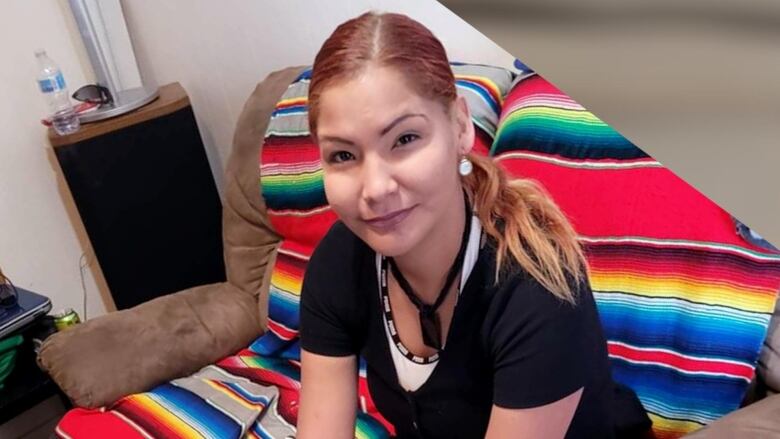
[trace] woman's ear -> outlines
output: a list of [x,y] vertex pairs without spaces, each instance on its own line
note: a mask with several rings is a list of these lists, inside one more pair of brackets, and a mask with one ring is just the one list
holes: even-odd
[[458,132],[457,131],[458,148],[461,155],[465,155],[470,152],[473,147],[475,137],[474,126],[471,117],[469,108],[465,97],[458,95],[455,102],[455,110],[454,112],[455,122]]

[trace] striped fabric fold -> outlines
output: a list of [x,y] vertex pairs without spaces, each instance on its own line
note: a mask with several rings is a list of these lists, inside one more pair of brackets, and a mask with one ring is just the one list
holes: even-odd
[[756,363],[780,287],[780,253],[752,245],[737,234],[729,214],[597,118],[537,74],[519,82],[506,97],[492,154],[514,176],[536,180],[556,201],[579,233],[590,267],[590,281],[607,339],[614,378],[634,389],[650,416],[656,438],[677,438],[737,409],[755,372]]
[[[536,180],[553,197],[577,230],[589,262],[590,280],[607,339],[614,378],[634,389],[650,416],[656,438],[678,438],[737,408],[751,379],[780,286],[780,252],[747,242],[736,232],[730,215],[538,75],[520,78],[498,67],[453,63],[458,93],[466,97],[477,129],[476,150],[491,156],[512,175]],[[311,72],[308,68],[289,86],[276,107],[267,130],[260,159],[260,183],[272,226],[283,237],[270,278],[268,331],[246,349],[188,377],[166,383],[142,394],[130,395],[105,408],[96,410],[73,409],[56,426],[59,438],[111,437],[116,438],[284,438],[295,433],[300,386],[299,301],[302,280],[311,252],[336,219],[325,198],[318,149],[308,134],[306,99]],[[359,405],[355,434],[360,439],[391,437],[395,429],[378,411],[368,390],[365,361],[361,359],[358,379]]]

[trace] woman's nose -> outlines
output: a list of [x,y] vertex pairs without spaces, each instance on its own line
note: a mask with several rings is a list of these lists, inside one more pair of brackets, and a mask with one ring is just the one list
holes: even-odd
[[379,202],[396,191],[398,186],[394,176],[390,165],[379,157],[366,157],[362,171],[362,195],[368,204],[373,204]]

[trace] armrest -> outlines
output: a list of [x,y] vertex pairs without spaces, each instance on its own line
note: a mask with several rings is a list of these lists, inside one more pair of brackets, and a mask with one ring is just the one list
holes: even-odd
[[731,413],[686,437],[692,439],[719,439],[771,437],[780,437],[780,394],[775,394]]
[[177,377],[185,376],[246,346],[261,333],[257,309],[257,298],[228,283],[219,283],[192,288],[147,302],[130,309],[104,315],[50,336],[43,344],[39,353],[38,362],[77,406],[93,408],[109,404],[123,396],[148,390],[154,386]]

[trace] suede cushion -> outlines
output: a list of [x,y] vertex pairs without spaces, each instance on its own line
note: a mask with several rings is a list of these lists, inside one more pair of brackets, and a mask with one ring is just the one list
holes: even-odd
[[722,439],[745,438],[775,438],[780,437],[780,395],[774,395],[741,409],[718,420],[704,428],[686,437],[692,439]]
[[274,258],[274,252],[280,239],[268,221],[265,203],[260,185],[260,172],[257,161],[268,124],[276,103],[288,86],[304,67],[294,66],[270,73],[255,89],[245,104],[234,134],[234,145],[225,173],[225,196],[223,215],[224,252],[228,281],[257,297],[261,326],[265,328],[268,309],[268,280],[266,274],[269,258]]
[[768,387],[776,392],[780,392],[780,300],[776,304],[772,318],[769,325],[765,342],[760,355],[759,364],[759,371]]
[[158,298],[129,309],[98,317],[64,331],[53,334],[42,345],[38,358],[40,365],[78,407],[96,408],[108,404],[125,395],[144,391],[167,380],[187,375],[245,346],[261,332],[256,307],[256,298],[228,283],[220,283],[197,287]]

